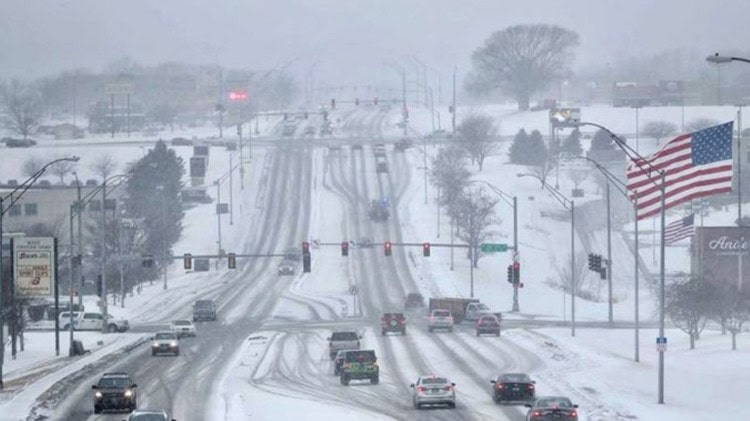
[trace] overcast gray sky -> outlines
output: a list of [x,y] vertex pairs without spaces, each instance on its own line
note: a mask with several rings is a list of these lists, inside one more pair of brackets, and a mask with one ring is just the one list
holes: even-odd
[[141,0],[116,1],[94,0],[0,0],[0,76],[29,77],[52,74],[65,69],[84,67],[98,70],[117,57],[129,56],[147,65],[170,60],[196,63],[217,63],[232,67],[268,68],[294,58],[297,72],[318,61],[318,71],[327,78],[350,82],[366,75],[390,72],[383,65],[383,61],[413,54],[429,65],[447,73],[456,63],[466,69],[471,52],[492,32],[512,24],[541,22],[558,24],[578,31],[582,42],[577,55],[576,68],[598,62],[605,63],[617,55],[638,55],[670,48],[693,48],[708,53],[720,50],[746,48],[750,37],[750,1],[746,0],[443,0]]

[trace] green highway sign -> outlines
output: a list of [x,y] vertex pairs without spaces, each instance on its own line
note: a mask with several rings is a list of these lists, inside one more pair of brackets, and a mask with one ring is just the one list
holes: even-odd
[[486,253],[491,252],[507,252],[508,248],[508,244],[496,243],[484,243],[480,245],[480,249],[481,251]]

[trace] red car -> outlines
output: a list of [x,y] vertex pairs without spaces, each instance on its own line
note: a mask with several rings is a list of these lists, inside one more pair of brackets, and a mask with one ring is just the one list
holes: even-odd
[[476,335],[479,336],[482,334],[493,334],[500,337],[500,320],[494,315],[483,315],[479,317],[476,323]]
[[406,319],[403,313],[385,313],[381,318],[381,334],[384,336],[388,332],[398,332],[405,336],[406,332]]

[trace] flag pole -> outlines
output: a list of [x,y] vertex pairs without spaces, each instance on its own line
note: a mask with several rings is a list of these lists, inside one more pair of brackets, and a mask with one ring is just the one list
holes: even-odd
[[[666,171],[660,171],[661,185],[661,249],[660,280],[659,291],[660,295],[659,336],[663,340],[665,333],[665,215],[666,181]],[[664,350],[659,350],[658,385],[658,404],[664,404]]]
[[738,207],[738,215],[737,226],[742,226],[742,188],[741,179],[742,181],[741,170],[742,155],[741,151],[742,123],[742,105],[738,105],[737,120],[738,124],[737,131],[737,181]]

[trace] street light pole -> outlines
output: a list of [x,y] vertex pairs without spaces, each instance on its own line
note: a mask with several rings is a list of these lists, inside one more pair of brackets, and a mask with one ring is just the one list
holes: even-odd
[[[78,207],[75,205],[71,205],[70,208],[69,224],[70,230],[70,236],[69,243],[70,245],[69,252],[69,290],[69,356],[73,356],[74,352],[73,344],[74,338],[74,319],[73,315],[74,295],[74,287],[73,287],[75,278],[74,273],[75,266],[74,261],[74,246],[73,237],[74,229],[73,231],[74,210]],[[80,200],[76,203],[80,203]]]
[[102,302],[102,314],[103,318],[102,329],[103,334],[107,330],[108,302],[107,292],[106,265],[106,210],[105,212],[106,204],[106,184],[107,180],[105,178],[102,185],[101,221],[102,226],[101,229],[101,274],[102,296],[101,298]]
[[[82,213],[79,208],[77,215],[77,229],[78,243],[79,269],[78,277],[79,281],[79,287],[78,302],[79,306],[83,305],[82,301],[83,281],[83,273],[80,267],[82,267],[82,261],[83,249],[82,245],[83,241],[82,234]],[[73,172],[76,178],[77,194],[78,205],[81,206],[81,184],[78,178],[77,172]]]
[[613,266],[612,261],[611,220],[610,182],[606,182],[606,196],[607,218],[607,271],[608,293],[608,324],[611,329],[613,326],[613,302],[612,279]]
[[[513,195],[513,220],[514,232],[513,236],[514,248],[514,252],[520,260],[520,254],[518,248],[518,229],[517,206],[517,197]],[[519,312],[520,310],[518,292],[518,282],[514,282],[513,285],[513,303],[512,312]]]

